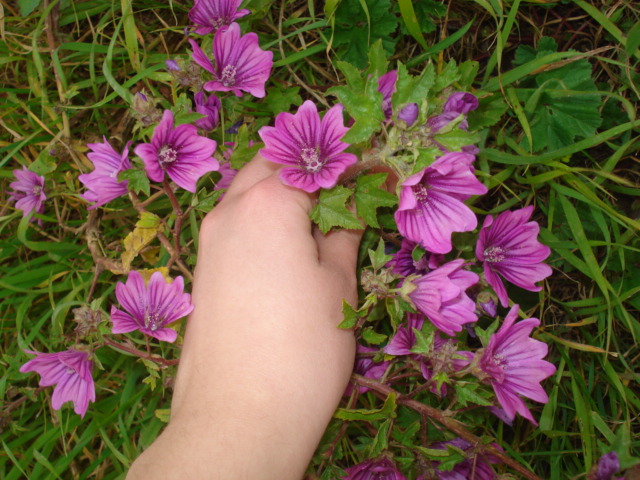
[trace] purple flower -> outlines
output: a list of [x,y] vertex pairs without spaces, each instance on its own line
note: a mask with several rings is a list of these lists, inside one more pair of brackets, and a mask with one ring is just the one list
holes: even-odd
[[134,151],[144,162],[148,177],[152,180],[158,182],[163,181],[165,172],[177,185],[195,194],[197,180],[203,175],[208,172],[217,170],[219,166],[218,161],[212,156],[216,146],[216,141],[198,135],[196,127],[188,124],[180,125],[174,128],[173,113],[169,110],[165,110],[162,120],[155,129],[150,143],[144,143],[137,146]]
[[466,459],[455,465],[453,469],[446,471],[436,470],[435,474],[439,480],[493,480],[497,477],[490,465],[500,463],[499,459],[495,456],[474,451],[473,445],[467,441],[461,438],[456,438],[447,442],[441,442],[431,446],[430,448],[442,450],[447,450],[447,446],[450,445],[464,451],[467,455]]
[[128,181],[118,182],[118,174],[123,171],[132,168],[128,156],[131,142],[128,142],[121,154],[117,153],[104,136],[103,143],[86,144],[92,152],[87,154],[87,156],[94,166],[94,170],[88,174],[83,174],[79,176],[79,181],[89,190],[80,196],[86,200],[95,203],[87,208],[90,210],[94,209],[107,203],[127,193]]
[[438,255],[427,252],[417,261],[413,260],[412,253],[415,248],[418,244],[408,239],[403,239],[400,250],[394,254],[392,259],[387,263],[387,267],[391,268],[394,274],[406,277],[412,274],[425,274],[431,270],[435,269],[444,259],[444,255]]
[[474,312],[475,304],[465,293],[466,289],[478,282],[479,277],[475,273],[463,270],[464,260],[458,259],[447,263],[435,270],[412,280],[415,289],[409,293],[409,298],[419,311],[425,315],[431,322],[437,328],[448,335],[454,335],[462,330],[462,325],[478,321]]
[[[239,171],[234,169],[233,169],[229,162],[221,165],[220,169],[217,171],[221,174],[221,178],[215,185],[213,190],[220,190],[229,188],[233,179]],[[223,196],[222,194],[219,198],[221,199]]]
[[197,92],[194,97],[196,108],[196,112],[206,116],[195,121],[195,125],[199,128],[208,131],[215,129],[218,125],[221,106],[221,102],[217,96],[213,94],[208,97],[202,92]]
[[454,112],[458,114],[466,114],[471,111],[477,109],[479,105],[478,99],[472,94],[464,92],[456,92],[449,96],[443,107],[443,112]]
[[189,12],[189,19],[198,27],[195,31],[196,34],[203,35],[214,33],[222,27],[230,25],[236,20],[250,13],[250,10],[246,9],[238,10],[242,0],[197,0]]
[[396,90],[396,84],[398,77],[397,70],[392,70],[381,76],[378,80],[378,92],[382,94],[383,98],[382,107],[383,112],[387,120],[391,118],[393,112],[392,103],[392,97]]
[[479,302],[479,305],[484,313],[493,318],[497,317],[497,306],[493,298],[489,298],[486,302]]
[[23,165],[22,170],[17,169],[12,172],[16,180],[9,185],[12,190],[8,192],[10,199],[16,201],[15,207],[23,211],[23,217],[28,215],[32,211],[39,213],[43,213],[44,207],[43,201],[47,198],[44,189],[44,177],[36,174],[30,171]]
[[[367,356],[357,355],[354,367],[353,373],[372,379],[381,379],[389,365],[388,361],[378,363],[374,362],[371,356]],[[357,354],[377,352],[377,348],[368,347],[358,344],[356,351]],[[345,397],[351,395],[353,388],[353,384],[349,383],[344,393]],[[359,393],[365,393],[370,389],[366,387],[360,386],[358,388]]]
[[41,377],[39,385],[43,387],[55,385],[52,398],[52,407],[58,411],[65,402],[70,401],[74,402],[74,412],[84,418],[89,402],[95,402],[95,391],[94,382],[91,374],[93,363],[87,352],[70,349],[66,351],[54,353],[43,353],[25,350],[26,353],[37,355],[19,368],[22,373],[36,371]]
[[338,104],[331,108],[321,120],[314,103],[307,99],[294,115],[287,113],[281,113],[276,116],[275,127],[262,127],[258,132],[266,146],[258,152],[269,161],[286,165],[280,172],[280,177],[285,184],[310,192],[323,188],[331,188],[335,186],[339,176],[351,165],[357,162],[357,156],[343,151],[350,145],[339,141],[349,129],[343,125],[342,105]]
[[[392,101],[392,97],[396,90],[396,85],[398,77],[397,70],[392,70],[381,76],[378,80],[378,92],[382,94],[383,97],[382,108],[386,120],[390,119],[393,113]],[[411,103],[404,106],[400,111],[397,118],[401,120],[409,127],[416,121],[419,113],[419,109],[417,103]]]
[[589,480],[612,480],[613,475],[617,473],[620,469],[620,462],[618,456],[616,452],[612,451],[602,456],[599,460],[598,464],[597,469],[593,474],[588,476]]
[[542,287],[534,284],[552,274],[552,269],[547,265],[541,262],[549,256],[551,250],[537,241],[539,227],[537,223],[529,220],[533,212],[533,205],[519,210],[503,212],[494,219],[491,215],[485,218],[476,247],[476,256],[484,265],[484,271],[486,280],[496,293],[503,307],[508,307],[508,296],[504,285],[499,275],[503,277],[508,281],[524,289],[532,291],[540,291]]
[[417,103],[410,103],[402,108],[398,115],[398,119],[403,121],[407,126],[407,127],[411,127],[418,117],[419,113],[419,109]]
[[269,77],[273,63],[273,52],[260,49],[257,35],[251,32],[241,37],[240,26],[236,23],[232,23],[229,27],[218,30],[215,35],[213,43],[213,53],[215,61],[215,66],[192,38],[189,41],[193,49],[192,59],[201,67],[213,74],[214,79],[205,83],[204,89],[208,91],[231,91],[238,97],[242,96],[243,91],[259,98],[265,97],[265,90],[264,86]]
[[345,469],[347,476],[342,478],[345,480],[370,480],[374,479],[381,480],[406,480],[406,477],[402,475],[402,473],[397,470],[393,462],[389,459],[385,457],[380,460],[376,460],[370,459],[357,465]]
[[[432,134],[437,132],[459,117],[462,114],[455,112],[444,112],[444,113],[431,117],[427,120],[427,124],[431,130]],[[458,127],[464,130],[468,130],[468,123],[465,117],[460,123]]]
[[177,62],[172,59],[168,59],[164,61],[168,71],[180,71],[181,69]]
[[189,293],[183,293],[184,287],[183,277],[178,276],[172,283],[168,283],[160,272],[154,272],[146,286],[141,274],[136,271],[131,271],[125,284],[119,282],[116,286],[116,296],[118,301],[127,312],[117,309],[114,305],[111,309],[111,319],[113,323],[112,333],[126,333],[138,330],[147,335],[168,342],[174,342],[178,336],[176,331],[165,326],[189,314],[194,309]]
[[384,353],[391,355],[411,355],[410,351],[414,346],[416,339],[414,329],[421,330],[424,322],[424,317],[419,314],[407,313],[407,324],[399,326],[395,334],[383,349]]
[[491,337],[487,346],[481,353],[479,367],[485,376],[485,380],[492,385],[498,401],[509,419],[513,420],[516,412],[536,425],[537,424],[527,407],[519,396],[523,396],[538,402],[544,403],[548,402],[548,396],[539,383],[554,373],[556,369],[554,365],[544,360],[548,350],[547,344],[530,338],[532,330],[541,323],[537,318],[529,318],[516,323],[519,305],[514,305],[505,318],[504,322],[498,331]]
[[434,253],[447,253],[452,249],[451,236],[453,232],[466,232],[476,228],[477,222],[475,214],[463,202],[471,196],[487,193],[487,188],[475,178],[473,165],[474,156],[464,153],[452,152],[444,155],[420,172],[407,178],[402,184],[399,200],[399,207],[395,214],[398,229],[405,238],[420,243],[425,249]]
[[[468,366],[471,362],[474,356],[473,352],[465,351],[458,351],[456,348],[457,340],[450,338],[446,339],[442,338],[438,331],[434,336],[431,350],[427,358],[421,362],[420,367],[422,375],[425,380],[429,381],[435,376],[442,374],[448,375],[453,372],[458,371]],[[444,383],[433,382],[430,387],[431,392],[441,397],[445,396],[447,392],[446,384]]]

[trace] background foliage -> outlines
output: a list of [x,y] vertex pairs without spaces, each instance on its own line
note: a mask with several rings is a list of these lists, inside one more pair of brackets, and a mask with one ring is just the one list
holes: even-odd
[[[640,265],[638,184],[640,12],[632,2],[501,2],[488,0],[442,3],[436,1],[328,0],[321,9],[317,2],[251,0],[245,4],[254,13],[239,22],[259,34],[261,46],[274,51],[275,68],[265,100],[226,99],[227,126],[243,121],[252,128],[222,134],[221,141],[243,142],[278,112],[290,110],[308,98],[326,105],[335,101],[326,90],[346,83],[338,60],[366,67],[366,52],[378,38],[391,60],[400,59],[418,72],[429,58],[442,76],[449,59],[468,63],[467,77],[484,101],[468,120],[482,135],[478,174],[491,191],[476,208],[491,214],[526,203],[536,204],[543,242],[551,247],[554,275],[547,281],[544,295],[514,292],[524,310],[543,319],[538,337],[551,345],[550,358],[559,371],[544,384],[552,400],[533,413],[541,420],[539,430],[518,419],[512,429],[499,422],[486,426],[486,435],[497,438],[508,454],[547,479],[576,478],[588,472],[601,454],[615,449],[626,469],[640,456],[638,367],[640,330]],[[155,439],[167,418],[175,365],[160,365],[102,347],[97,353],[97,400],[83,421],[68,408],[55,412],[33,376],[19,373],[26,347],[48,352],[64,348],[73,329],[74,309],[88,304],[104,311],[113,300],[115,281],[122,279],[94,261],[100,250],[125,251],[122,241],[142,218],[124,200],[86,218],[77,175],[90,170],[85,144],[106,136],[121,147],[139,123],[130,107],[133,93],[144,90],[164,108],[182,102],[163,61],[186,56],[189,2],[32,0],[0,1],[0,67],[2,106],[0,113],[0,420],[0,478],[122,478],[134,458]],[[334,478],[367,433],[363,426],[336,418],[310,469],[322,478]],[[13,170],[24,164],[47,177],[48,203],[40,225],[21,218],[6,194]],[[184,266],[194,265],[199,220],[213,205],[217,195],[209,188],[197,195],[183,228]],[[158,243],[135,261],[141,266],[174,264],[170,251]],[[169,200],[156,199],[152,213],[173,223]],[[325,455],[338,449],[345,458],[337,465],[328,465]],[[246,149],[234,154],[233,161],[242,165],[256,150]],[[165,358],[176,358],[175,346],[163,346]],[[382,400],[370,394],[371,409],[383,408]]]

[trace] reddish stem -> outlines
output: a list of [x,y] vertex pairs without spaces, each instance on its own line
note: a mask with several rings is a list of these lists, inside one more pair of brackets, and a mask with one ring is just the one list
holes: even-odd
[[481,449],[485,453],[495,456],[503,463],[507,465],[527,479],[532,480],[542,480],[542,479],[509,457],[502,451],[490,445],[484,445],[480,438],[469,432],[462,423],[450,417],[450,415],[437,409],[412,399],[375,380],[364,377],[360,375],[354,374],[351,380],[358,385],[366,387],[385,396],[391,394],[395,394],[397,403],[411,408],[422,415],[433,419],[460,437]]

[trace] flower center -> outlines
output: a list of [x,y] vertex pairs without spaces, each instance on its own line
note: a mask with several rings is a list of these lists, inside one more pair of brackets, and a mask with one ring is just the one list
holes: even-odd
[[161,165],[172,163],[176,161],[178,157],[178,152],[172,147],[168,145],[164,145],[160,150],[158,154],[159,160]]
[[319,171],[322,167],[323,163],[320,159],[319,149],[317,148],[306,147],[301,149],[301,155],[302,165],[305,170],[311,173],[315,173]]
[[145,327],[152,331],[156,331],[160,326],[162,318],[156,313],[152,313],[146,312],[144,320]]
[[428,188],[421,184],[419,184],[414,186],[413,185],[412,190],[414,195],[418,203],[423,204],[427,202],[428,196]]
[[220,17],[216,17],[211,19],[211,26],[212,26],[214,30],[218,30],[219,28],[225,24],[225,22],[224,18]]
[[66,369],[66,373],[70,375],[75,374],[76,374],[76,372],[73,368],[67,367]]
[[506,358],[500,354],[494,354],[490,362],[491,367],[488,372],[494,380],[500,383],[503,383],[505,376],[505,370],[508,365]]
[[505,250],[501,247],[497,246],[493,246],[484,250],[484,255],[487,262],[493,263],[497,263],[502,262],[505,258]]
[[36,185],[33,188],[33,195],[39,195],[42,191],[42,186]]
[[236,67],[232,65],[226,65],[223,70],[221,76],[220,82],[221,82],[223,86],[228,87],[235,85],[236,81],[236,77],[237,71]]

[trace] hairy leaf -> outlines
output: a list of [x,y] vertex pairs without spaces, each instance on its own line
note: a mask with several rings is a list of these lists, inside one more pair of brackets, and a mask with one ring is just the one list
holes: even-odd
[[[365,0],[361,2],[350,0],[341,2],[336,11],[333,44],[338,52],[340,58],[362,69],[366,68],[367,53],[371,44],[380,38],[385,49],[389,55],[393,54],[396,40],[390,36],[396,30],[399,23],[398,19],[390,10],[391,0]],[[363,11],[361,3],[366,4],[367,12]]]
[[378,229],[379,225],[376,213],[377,208],[386,206],[387,207],[395,205],[398,201],[396,196],[379,187],[386,181],[387,173],[379,173],[377,174],[362,176],[358,177],[356,184],[355,197],[357,214],[361,218],[369,225]]
[[361,229],[362,225],[355,215],[346,208],[346,204],[353,192],[342,186],[337,186],[329,190],[323,190],[319,196],[318,203],[311,212],[310,217],[319,227],[322,232],[326,233],[334,227],[340,227],[348,229]]

